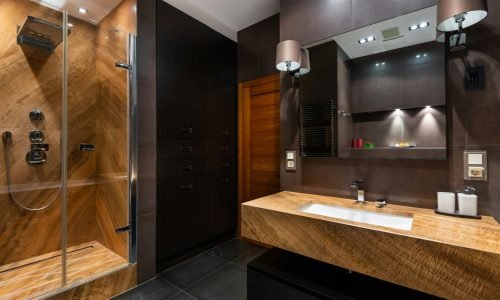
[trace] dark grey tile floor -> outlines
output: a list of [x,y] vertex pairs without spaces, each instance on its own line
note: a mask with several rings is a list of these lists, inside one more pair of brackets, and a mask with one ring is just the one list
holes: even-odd
[[208,300],[214,299],[221,300],[241,300],[246,299],[246,267],[249,262],[266,251],[266,249],[244,241],[233,239],[168,269],[161,273],[154,279],[140,285],[136,288],[114,298],[118,300],[130,299],[135,300],[147,299],[152,300],[160,299],[179,300],[189,299]]

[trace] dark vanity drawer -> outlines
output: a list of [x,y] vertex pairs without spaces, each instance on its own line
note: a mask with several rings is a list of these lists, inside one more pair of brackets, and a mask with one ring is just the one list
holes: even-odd
[[159,148],[158,157],[159,159],[176,158],[199,158],[222,157],[227,156],[235,151],[235,147],[230,143],[223,141],[210,141],[188,140],[159,140]]
[[208,219],[209,201],[206,196],[209,185],[207,183],[205,179],[199,176],[187,178],[179,178],[167,180],[159,180],[157,208],[158,214],[163,217],[157,219],[157,234],[163,238],[157,240],[157,248],[161,254],[159,259],[167,259],[171,256],[174,256],[194,246],[201,241],[205,239],[208,234],[208,227],[205,221]]
[[165,179],[179,177],[187,177],[201,175],[211,175],[224,176],[232,172],[234,163],[231,159],[225,158],[194,158],[190,159],[167,159],[159,160],[158,165],[158,175],[160,179]]

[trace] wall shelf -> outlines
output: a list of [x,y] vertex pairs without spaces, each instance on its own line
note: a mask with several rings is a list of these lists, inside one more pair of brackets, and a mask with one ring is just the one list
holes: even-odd
[[376,147],[371,149],[361,148],[342,148],[338,150],[342,155],[343,158],[364,158],[387,159],[427,159],[432,160],[443,159],[443,157],[446,157],[447,151],[447,147],[420,147],[404,148],[382,147]]

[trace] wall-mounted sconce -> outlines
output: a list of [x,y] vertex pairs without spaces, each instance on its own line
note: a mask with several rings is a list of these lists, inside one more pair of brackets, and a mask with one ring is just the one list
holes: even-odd
[[279,71],[288,72],[293,72],[299,69],[301,65],[301,58],[300,43],[296,41],[292,40],[286,40],[281,42],[277,46],[276,63],[276,67]]
[[[467,34],[462,30],[483,20],[488,14],[487,0],[438,0],[438,21],[437,30],[446,33],[444,40],[451,53],[466,53],[459,56],[466,56],[467,48]],[[484,68],[481,66],[471,67],[464,58],[466,72],[464,81],[466,89],[480,89],[485,87],[484,77],[485,79]],[[438,37],[437,41],[440,41],[440,37]]]
[[288,72],[292,76],[297,78],[310,72],[310,68],[309,51],[306,49],[302,49],[299,42],[292,40],[281,41],[277,46],[276,63],[276,68],[280,71],[284,72]]
[[309,51],[306,49],[300,49],[301,53],[301,60],[300,64],[301,64],[300,68],[294,72],[294,76],[297,78],[301,78],[299,77],[308,74],[310,71],[310,66]]
[[461,31],[463,29],[471,26],[483,20],[488,15],[487,0],[438,0],[438,23],[437,30],[443,32]]
[[438,21],[437,30],[441,32],[448,32],[448,33],[457,31],[457,33],[450,35],[449,39],[451,46],[449,51],[456,51],[466,49],[466,33],[461,31],[466,28],[471,26],[483,20],[488,15],[487,0],[438,0]]

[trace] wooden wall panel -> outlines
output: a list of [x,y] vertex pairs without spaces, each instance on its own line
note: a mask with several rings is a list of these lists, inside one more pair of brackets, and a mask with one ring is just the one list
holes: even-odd
[[279,75],[278,74],[239,84],[238,111],[238,160],[239,188],[238,193],[239,205],[247,201],[278,192],[280,188],[279,176],[280,162],[280,94]]

